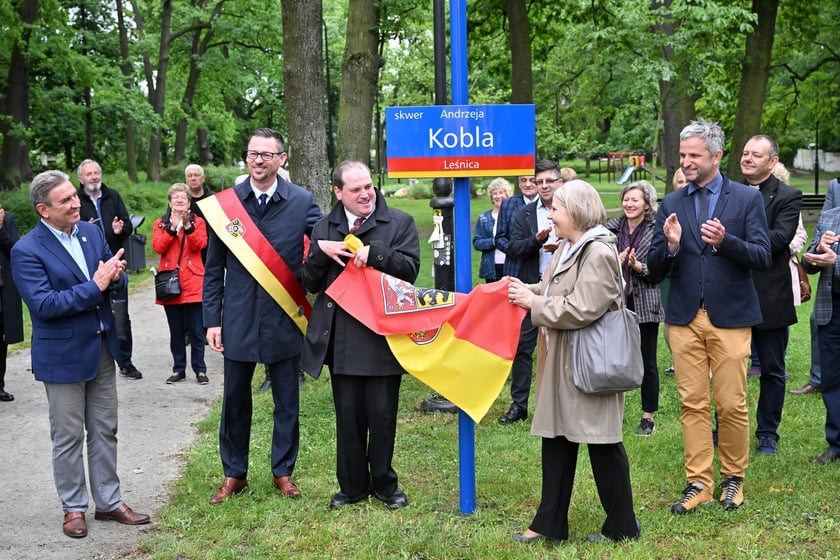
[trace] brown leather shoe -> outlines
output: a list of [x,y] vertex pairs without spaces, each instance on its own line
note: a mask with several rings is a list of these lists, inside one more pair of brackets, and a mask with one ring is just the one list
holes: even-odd
[[64,516],[63,525],[63,531],[66,536],[73,538],[82,538],[87,536],[87,526],[84,512],[66,512]]
[[123,502],[118,508],[107,512],[96,511],[94,517],[97,520],[109,521],[113,520],[126,525],[140,525],[150,523],[150,515],[135,512]]
[[274,477],[274,485],[282,494],[291,498],[297,498],[301,497],[301,492],[289,476]]
[[789,393],[796,395],[801,395],[813,393],[817,393],[821,392],[821,388],[812,385],[809,383],[798,389],[790,390]]
[[247,479],[238,479],[231,477],[225,477],[223,484],[209,502],[212,505],[218,505],[233,495],[242,492],[248,485]]

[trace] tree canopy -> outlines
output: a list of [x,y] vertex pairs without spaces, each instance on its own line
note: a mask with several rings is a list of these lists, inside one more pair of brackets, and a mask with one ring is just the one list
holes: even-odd
[[[136,181],[138,168],[155,180],[163,168],[194,163],[228,165],[238,161],[251,129],[271,126],[290,136],[328,145],[291,152],[301,169],[329,169],[335,157],[375,155],[385,106],[435,104],[432,5],[404,0],[308,0],[298,3],[322,25],[321,53],[305,57],[309,72],[296,60],[284,67],[284,52],[316,54],[285,26],[281,0],[84,0],[14,0],[0,4],[0,188],[13,189],[44,167],[71,169],[82,159],[93,156],[108,169],[123,169]],[[817,141],[822,149],[840,152],[840,131],[831,118],[840,110],[840,54],[835,36],[840,7],[836,2],[814,3],[801,0],[568,0],[471,0],[468,4],[469,96],[474,104],[533,101],[537,109],[537,149],[541,158],[587,157],[598,152],[640,150],[655,153],[671,170],[676,164],[674,134],[695,115],[720,122],[737,143],[758,132],[774,135],[782,147],[782,159],[790,161],[795,150]],[[324,119],[289,119],[286,115],[310,115],[316,100]],[[311,76],[313,71],[324,79],[288,84],[290,76]],[[304,129],[315,126],[322,133],[313,139]]]

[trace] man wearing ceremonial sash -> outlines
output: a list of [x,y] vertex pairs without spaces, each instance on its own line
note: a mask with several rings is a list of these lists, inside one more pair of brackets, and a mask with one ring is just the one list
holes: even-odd
[[210,227],[204,286],[203,314],[208,343],[212,349],[224,353],[224,387],[219,442],[225,478],[222,486],[209,502],[215,505],[246,489],[252,410],[251,383],[256,363],[263,363],[270,378],[274,404],[274,425],[271,454],[273,483],[284,496],[299,497],[301,493],[291,478],[299,448],[299,398],[298,377],[300,356],[309,307],[298,281],[303,255],[303,237],[308,235],[322,214],[311,193],[279,177],[278,169],[286,159],[282,137],[270,128],[255,130],[249,141],[246,156],[250,176],[244,182],[201,201],[200,206]]
[[[333,496],[329,507],[336,509],[365,499],[372,494],[392,510],[407,506],[407,498],[399,487],[397,474],[391,464],[394,448],[401,376],[405,371],[393,354],[384,336],[377,334],[349,314],[324,292],[334,282],[350,258],[359,267],[369,266],[410,283],[416,280],[420,264],[419,238],[413,218],[404,212],[388,207],[382,194],[374,188],[368,167],[360,161],[345,161],[337,166],[332,175],[333,191],[339,202],[315,227],[302,276],[306,291],[318,294],[313,307],[312,322],[307,332],[302,361],[303,370],[316,377],[325,364],[329,368],[336,412],[337,466],[336,470],[340,491]],[[345,236],[353,234],[357,243],[352,254],[345,245]]]

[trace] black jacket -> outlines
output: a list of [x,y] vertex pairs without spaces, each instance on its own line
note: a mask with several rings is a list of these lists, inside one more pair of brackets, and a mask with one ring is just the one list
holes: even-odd
[[[309,253],[302,269],[302,285],[306,291],[317,294],[308,325],[301,362],[302,369],[317,379],[323,365],[329,365],[331,373],[366,376],[399,375],[405,372],[393,355],[384,336],[375,333],[349,315],[324,293],[344,269],[320,250],[318,244],[320,239],[342,241],[349,232],[344,206],[339,203],[316,224],[312,233]],[[404,212],[388,207],[382,194],[377,190],[376,209],[355,234],[364,244],[371,246],[367,265],[410,283],[415,282],[420,266],[419,238],[413,218]]]
[[[111,252],[115,254],[122,247],[124,242],[132,232],[132,224],[127,210],[119,193],[101,184],[101,200],[100,204],[102,215],[102,223],[96,222],[102,227]],[[98,217],[94,203],[82,185],[77,190],[81,205],[81,221],[89,221]],[[118,235],[113,232],[112,224],[115,216],[124,222],[122,232]]]
[[760,190],[764,204],[770,236],[771,264],[766,270],[753,272],[753,278],[758,295],[764,322],[756,327],[765,329],[786,327],[797,322],[796,310],[794,306],[789,265],[790,255],[789,245],[796,233],[801,209],[802,193],[780,181],[775,176],[771,176],[760,185]]
[[13,246],[19,239],[19,233],[18,226],[14,217],[10,212],[6,211],[0,234],[0,273],[2,277],[2,288],[0,288],[0,305],[2,305],[2,319],[3,323],[2,342],[6,344],[11,344],[23,341],[24,337],[22,307],[21,299],[13,280],[10,259],[10,253]]

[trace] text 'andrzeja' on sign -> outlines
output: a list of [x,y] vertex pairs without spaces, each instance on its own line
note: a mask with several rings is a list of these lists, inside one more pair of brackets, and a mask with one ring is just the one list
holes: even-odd
[[535,159],[535,105],[458,105],[454,106],[432,106],[392,107],[386,109],[386,127],[388,176],[392,178],[509,176],[533,174]]

